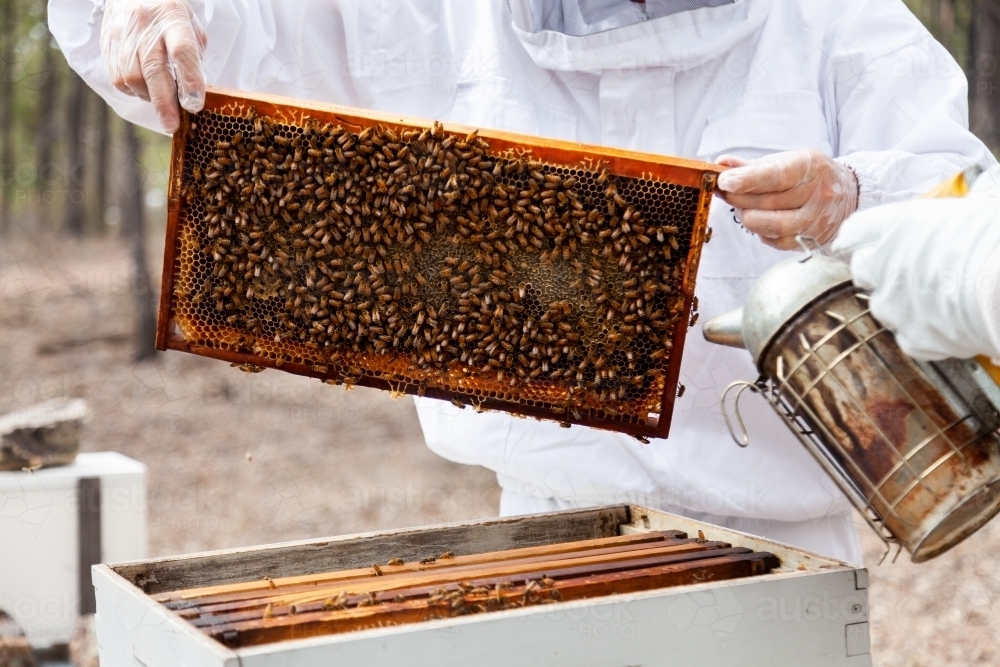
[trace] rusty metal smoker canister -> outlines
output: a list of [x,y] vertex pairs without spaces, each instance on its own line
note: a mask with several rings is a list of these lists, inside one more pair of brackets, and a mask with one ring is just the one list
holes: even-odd
[[[775,265],[756,282],[743,309],[707,321],[703,334],[711,342],[749,349],[762,376],[756,383],[736,383],[726,391],[738,386],[736,414],[740,426],[738,396],[747,387],[762,394],[885,542],[902,544],[917,563],[937,556],[965,539],[1000,511],[1000,441],[997,434],[1000,392],[974,360],[951,360],[927,364],[911,359],[900,350],[893,335],[871,316],[866,295],[852,286],[848,265],[827,256],[810,254]],[[744,431],[739,444],[746,445],[749,439]]]

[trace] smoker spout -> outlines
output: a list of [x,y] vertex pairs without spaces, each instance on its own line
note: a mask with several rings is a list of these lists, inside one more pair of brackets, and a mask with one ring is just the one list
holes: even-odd
[[743,307],[712,318],[703,325],[703,334],[705,339],[715,344],[739,348],[746,348],[742,325]]

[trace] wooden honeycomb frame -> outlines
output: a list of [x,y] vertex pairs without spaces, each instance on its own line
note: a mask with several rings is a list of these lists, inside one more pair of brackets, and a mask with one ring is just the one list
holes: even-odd
[[[280,341],[278,359],[269,340],[255,353],[238,327],[212,326],[211,336],[185,336],[184,330],[192,331],[186,305],[191,277],[185,277],[182,259],[186,245],[199,231],[190,218],[190,196],[185,197],[185,179],[189,180],[199,119],[229,116],[238,122],[252,113],[293,129],[311,123],[332,123],[350,128],[384,127],[399,132],[431,128],[431,122],[382,113],[210,88],[203,112],[196,116],[185,114],[180,128],[174,136],[168,199],[168,219],[156,348],[184,351],[251,367],[274,368],[331,382],[352,384],[458,402],[484,410],[495,410],[627,433],[640,438],[667,436],[677,387],[683,347],[691,312],[698,264],[705,237],[708,212],[719,166],[705,163],[487,130],[478,133],[489,145],[489,156],[502,160],[521,155],[544,166],[546,173],[593,175],[604,169],[623,184],[623,193],[633,192],[637,207],[647,206],[649,215],[670,205],[665,195],[657,200],[657,192],[682,193],[686,220],[678,235],[684,264],[677,294],[684,304],[668,336],[673,351],[663,359],[662,372],[639,399],[600,401],[585,393],[576,404],[562,398],[566,390],[559,382],[537,381],[512,389],[464,369],[440,378],[408,371],[401,365],[388,364],[384,355],[337,354],[335,358],[321,357],[293,341]],[[442,131],[459,136],[467,135],[473,128],[446,124]]]

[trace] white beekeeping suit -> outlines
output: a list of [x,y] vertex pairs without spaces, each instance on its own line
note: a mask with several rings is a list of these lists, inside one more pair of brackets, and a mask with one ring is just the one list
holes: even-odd
[[902,351],[919,360],[963,359],[981,355],[1000,365],[1000,166],[979,175],[967,197],[902,202],[861,212],[846,220],[830,250],[850,263],[855,284],[872,293],[869,302],[873,316],[895,333]]
[[[711,160],[726,154],[731,165],[781,152],[778,161],[758,161],[781,181],[788,150],[813,149],[805,157],[849,178],[848,210],[912,198],[966,166],[993,164],[989,152],[967,130],[966,81],[959,67],[898,0],[741,0],[687,4],[695,9],[661,12],[632,24],[611,14],[600,18],[623,26],[605,30],[562,0],[562,14],[534,12],[537,3],[496,0],[201,0],[190,8],[207,37],[203,64],[209,83],[557,138]],[[676,402],[669,440],[642,445],[628,436],[457,409],[446,403],[419,399],[417,407],[429,448],[449,459],[495,469],[503,491],[500,511],[509,513],[625,501],[642,502],[768,536],[853,561],[861,561],[848,504],[796,440],[762,402],[748,417],[750,431],[761,434],[753,448],[740,449],[732,443],[719,410],[719,393],[731,380],[755,377],[746,352],[707,344],[698,331],[689,333],[680,377],[688,391]],[[745,185],[752,166],[720,177],[720,188],[746,194],[730,197],[739,211],[717,200],[710,215],[715,238],[704,249],[698,280],[702,322],[740,305],[755,278],[786,254],[766,245],[735,220],[760,231],[770,244],[788,248],[792,235],[778,224],[779,211]],[[72,65],[123,117],[155,129],[159,123],[150,105],[113,89],[101,54],[102,4],[93,0],[50,0],[50,26]],[[847,211],[813,235],[829,238]],[[106,0],[111,4],[157,4],[150,0]]]

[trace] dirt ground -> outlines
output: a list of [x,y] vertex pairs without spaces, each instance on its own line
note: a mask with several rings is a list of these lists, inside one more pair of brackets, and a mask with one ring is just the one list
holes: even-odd
[[[57,396],[84,397],[94,413],[86,428],[83,447],[87,451],[116,450],[149,465],[150,555],[162,555],[491,516],[498,510],[499,490],[492,472],[451,464],[426,450],[411,400],[393,400],[385,393],[360,388],[352,392],[274,371],[247,375],[220,362],[177,353],[159,354],[154,361],[137,365],[130,363],[131,297],[129,261],[121,243],[113,240],[83,242],[0,240],[0,413]],[[882,545],[859,523],[871,577],[871,608],[874,663],[881,667],[1000,664],[1000,623],[994,616],[1000,601],[1000,524],[998,520],[955,550],[928,564],[914,566],[902,555],[897,564],[877,566]]]

